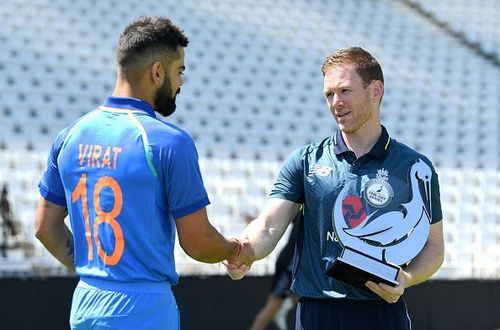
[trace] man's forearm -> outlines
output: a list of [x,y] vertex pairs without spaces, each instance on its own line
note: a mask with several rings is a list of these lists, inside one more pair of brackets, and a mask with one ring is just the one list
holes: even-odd
[[425,281],[435,273],[439,268],[443,262],[444,258],[444,246],[438,242],[434,243],[428,242],[418,256],[413,260],[410,263],[405,269],[405,270],[410,276],[406,283],[406,287],[410,287],[421,283]]
[[50,232],[46,232],[37,234],[37,237],[40,241],[51,254],[59,261],[71,271],[75,271],[74,260],[74,242],[72,234],[65,224],[62,225],[55,228],[52,228]]
[[227,265],[228,272],[232,279],[237,280],[243,278],[249,270],[253,261],[261,259],[267,256],[274,249],[286,230],[291,221],[296,215],[299,210],[300,204],[295,203],[290,201],[278,198],[270,198],[266,203],[263,210],[260,214],[258,218],[254,220],[248,225],[240,236],[240,238],[244,243],[243,256],[247,256],[246,261],[240,259],[235,263]]
[[276,228],[271,227],[262,219],[256,219],[249,224],[245,229],[242,236],[248,238],[252,247],[254,251],[255,261],[263,258],[270,254],[275,247],[280,238],[282,237],[284,232]]
[[227,239],[214,228],[212,226],[212,234],[205,236],[203,240],[199,240],[199,246],[193,250],[189,251],[189,255],[195,260],[206,263],[216,263],[223,260],[235,258],[238,254],[240,250],[240,242],[234,239]]
[[276,246],[288,227],[291,221],[297,214],[301,205],[290,201],[277,198],[270,198],[266,203],[263,210],[257,219],[253,220],[245,229],[242,236],[248,238],[253,249],[256,261],[269,255]]

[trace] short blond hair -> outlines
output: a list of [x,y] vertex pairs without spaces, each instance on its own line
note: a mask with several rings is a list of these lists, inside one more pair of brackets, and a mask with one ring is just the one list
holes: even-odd
[[356,66],[356,71],[362,80],[364,87],[368,86],[373,80],[379,80],[384,83],[383,73],[379,62],[369,53],[360,47],[351,47],[347,48],[342,48],[326,57],[325,61],[321,67],[321,70],[324,76],[328,69],[341,65],[352,64]]

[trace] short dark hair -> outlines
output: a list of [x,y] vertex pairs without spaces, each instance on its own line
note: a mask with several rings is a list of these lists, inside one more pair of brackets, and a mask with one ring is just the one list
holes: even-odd
[[379,63],[371,54],[360,47],[351,47],[347,48],[342,48],[331,54],[327,57],[321,68],[322,72],[324,76],[327,70],[338,65],[345,64],[354,64],[356,67],[356,71],[362,80],[365,88],[374,80],[380,80],[383,84],[384,82],[383,72]]
[[131,73],[137,72],[144,69],[153,60],[160,58],[164,58],[165,54],[169,52],[177,54],[177,46],[186,47],[189,41],[182,31],[168,19],[156,16],[145,16],[139,18],[131,23],[124,29],[119,38],[116,53],[118,65],[121,72],[127,76]]

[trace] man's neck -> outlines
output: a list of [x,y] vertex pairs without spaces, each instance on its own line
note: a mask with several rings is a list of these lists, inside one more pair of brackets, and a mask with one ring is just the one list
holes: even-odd
[[354,133],[348,133],[342,132],[342,136],[349,150],[353,151],[357,158],[359,158],[370,151],[377,142],[380,137],[382,133],[382,128],[380,124],[372,128],[366,126],[363,130],[359,130]]
[[131,84],[127,81],[123,79],[118,78],[112,95],[118,97],[127,97],[140,99],[148,103],[153,106],[154,104],[154,97],[147,89],[143,87],[145,84]]

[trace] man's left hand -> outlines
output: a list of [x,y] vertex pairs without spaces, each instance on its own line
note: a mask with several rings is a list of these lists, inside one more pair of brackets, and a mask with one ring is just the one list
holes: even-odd
[[396,279],[399,284],[394,287],[390,285],[383,283],[378,284],[368,280],[365,284],[370,290],[376,294],[389,303],[396,303],[403,294],[406,287],[406,282],[410,275],[402,269],[400,268],[398,275]]

